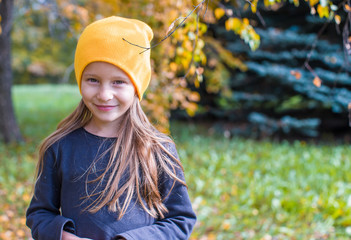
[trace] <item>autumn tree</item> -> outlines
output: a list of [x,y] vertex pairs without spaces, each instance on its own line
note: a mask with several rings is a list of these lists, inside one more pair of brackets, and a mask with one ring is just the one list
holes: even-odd
[[14,0],[0,0],[0,18],[1,22],[0,33],[0,138],[5,142],[13,142],[22,140],[18,125],[16,121],[12,100],[11,88],[12,86],[13,78],[11,62],[11,33],[13,18],[13,10]]

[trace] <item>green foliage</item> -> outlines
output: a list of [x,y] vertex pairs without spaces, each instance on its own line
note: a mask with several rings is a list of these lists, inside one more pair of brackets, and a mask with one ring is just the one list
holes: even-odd
[[[220,135],[209,134],[208,127],[172,122],[171,130],[184,166],[190,196],[198,216],[198,221],[191,239],[331,239],[348,239],[351,226],[351,174],[350,146],[341,146],[312,145],[302,141],[277,143],[266,141],[257,141],[240,138],[227,139]],[[29,231],[25,226],[25,210],[30,201],[35,165],[37,160],[35,151],[38,143],[55,128],[58,122],[76,106],[80,98],[75,86],[39,85],[41,86],[15,86],[14,91],[14,101],[19,122],[26,138],[26,142],[20,145],[0,146],[0,220],[0,239],[28,239],[30,235]]]
[[[37,4],[27,5],[22,1],[18,1],[15,5],[14,23],[12,34],[13,67],[15,84],[51,83],[56,83],[64,81],[69,81],[69,76],[63,80],[65,73],[69,75],[68,68],[73,62],[74,50],[76,43],[76,38],[71,36],[67,36],[69,29],[62,27],[62,25],[54,24],[53,20],[48,18],[47,8],[42,7],[40,8]],[[74,80],[72,76],[71,81]]]

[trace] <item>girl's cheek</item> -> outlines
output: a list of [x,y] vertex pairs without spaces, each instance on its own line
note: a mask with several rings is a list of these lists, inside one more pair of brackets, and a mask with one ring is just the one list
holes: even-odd
[[123,89],[121,89],[120,94],[122,96],[126,99],[130,99],[130,98],[134,97],[134,96],[136,93],[134,87],[135,86],[127,86]]
[[134,94],[128,93],[123,93],[119,95],[119,97],[120,101],[127,102],[131,101],[134,97]]

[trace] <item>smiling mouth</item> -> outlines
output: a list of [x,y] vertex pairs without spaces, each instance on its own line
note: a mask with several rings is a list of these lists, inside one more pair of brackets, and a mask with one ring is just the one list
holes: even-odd
[[109,111],[113,109],[119,105],[95,105],[99,110],[104,111]]

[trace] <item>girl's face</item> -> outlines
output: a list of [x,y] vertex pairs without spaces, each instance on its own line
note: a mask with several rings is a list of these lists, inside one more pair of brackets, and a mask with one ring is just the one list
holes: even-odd
[[131,81],[128,76],[124,71],[113,65],[105,62],[93,62],[88,65],[83,72],[82,76],[81,89],[82,97],[85,104],[93,115],[91,123],[93,127],[102,128],[105,126],[109,126],[118,127],[118,123],[120,118],[130,107],[136,97],[135,94],[135,89]]

